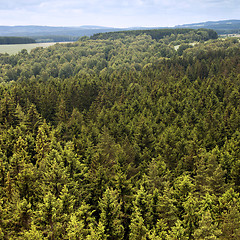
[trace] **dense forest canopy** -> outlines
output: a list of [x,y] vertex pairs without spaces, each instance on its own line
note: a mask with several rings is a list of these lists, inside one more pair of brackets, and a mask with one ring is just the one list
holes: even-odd
[[217,33],[214,31],[210,29],[199,29],[195,30],[191,29],[183,29],[179,28],[181,29],[162,29],[142,30],[123,31],[115,32],[111,32],[94,34],[94,35],[90,38],[95,40],[98,39],[113,39],[124,38],[127,36],[138,36],[144,34],[149,35],[153,38],[151,39],[159,40],[164,38],[168,36],[172,36],[179,37],[180,34],[184,34],[186,39],[187,38],[192,41],[194,40],[198,41],[202,40],[217,39],[218,37]]
[[224,40],[199,38],[199,31],[202,36],[207,36],[208,30],[189,31],[190,32],[166,35],[161,38],[154,38],[146,32],[139,35],[120,33],[120,37],[114,36],[92,39],[85,37],[72,44],[57,44],[48,48],[36,48],[29,53],[24,49],[17,55],[0,54],[0,212],[0,239],[102,239],[106,240],[129,239],[167,240],[184,239],[240,239],[240,92],[240,44],[238,39],[231,38]]

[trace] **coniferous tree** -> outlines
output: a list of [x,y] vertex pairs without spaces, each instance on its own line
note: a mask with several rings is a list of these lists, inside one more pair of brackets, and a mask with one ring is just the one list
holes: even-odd
[[210,211],[205,211],[207,212],[204,212],[199,222],[199,226],[195,231],[193,235],[195,239],[200,239],[198,240],[204,239],[208,240],[207,239],[211,240],[218,239],[221,234],[221,230],[218,229],[218,225],[217,223],[213,221]]
[[112,189],[107,188],[103,195],[102,199],[99,202],[99,207],[101,212],[100,215],[99,224],[103,226],[104,232],[106,239],[123,239],[124,235],[124,229],[122,223],[121,203],[119,200],[119,196],[117,192]]
[[30,106],[28,111],[26,115],[25,122],[26,127],[27,125],[27,130],[33,133],[36,133],[37,130],[39,125],[40,125],[42,119],[36,108],[37,107],[33,104],[30,105],[32,106]]
[[129,235],[129,239],[132,240],[136,239],[137,240],[146,240],[147,238],[147,234],[148,230],[145,225],[144,223],[144,219],[143,219],[139,210],[137,209],[135,209],[131,217],[130,231]]

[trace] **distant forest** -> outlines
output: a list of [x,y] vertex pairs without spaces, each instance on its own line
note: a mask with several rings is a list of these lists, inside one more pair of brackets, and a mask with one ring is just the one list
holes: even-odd
[[211,21],[198,23],[188,24],[176,26],[178,28],[191,28],[198,29],[201,25],[201,28],[211,29],[215,31],[219,34],[240,34],[240,20],[223,20],[221,21]]
[[25,37],[0,37],[0,44],[22,44],[35,43],[36,41],[34,39]]
[[[172,35],[178,36],[176,35],[184,34],[186,39],[187,38],[192,41],[196,41],[213,39],[217,39],[218,37],[217,33],[215,31],[208,29],[199,29],[195,30],[191,29],[153,29],[151,30],[139,30],[125,31],[111,32],[94,34],[94,35],[90,38],[94,40],[99,39],[114,39],[123,38],[127,36],[138,36],[144,34],[151,36],[153,40],[159,40]],[[186,34],[191,34],[189,35]]]
[[203,29],[189,30],[184,31],[154,30],[154,31],[110,33],[81,38],[74,43],[56,44],[48,48],[35,48],[28,53],[25,49],[15,55],[0,54],[0,240],[56,240],[60,239],[77,240],[219,240],[240,240],[240,44],[237,38],[218,39],[215,32]]

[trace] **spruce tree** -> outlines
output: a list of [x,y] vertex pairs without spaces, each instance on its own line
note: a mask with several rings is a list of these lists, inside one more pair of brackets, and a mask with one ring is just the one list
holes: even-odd
[[123,239],[124,235],[124,228],[122,224],[122,219],[121,204],[122,204],[119,199],[119,195],[118,195],[117,191],[109,188],[107,188],[99,202],[99,207],[101,212],[100,214],[99,225],[102,225],[104,229],[104,236],[105,234],[107,240]]
[[193,235],[194,237],[194,239],[203,240],[217,240],[221,234],[221,230],[218,229],[218,225],[216,221],[215,223],[212,218],[211,214],[209,210],[205,211],[207,212],[204,212],[199,221],[199,225],[197,229],[195,230]]

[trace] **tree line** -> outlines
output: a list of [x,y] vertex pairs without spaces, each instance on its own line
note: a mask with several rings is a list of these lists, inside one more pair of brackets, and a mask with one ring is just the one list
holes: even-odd
[[190,37],[186,34],[190,34],[190,36],[194,36],[195,40],[203,40],[205,41],[211,39],[217,39],[218,37],[217,33],[213,30],[209,29],[196,29],[198,30],[183,28],[182,30],[181,28],[173,29],[169,28],[171,29],[160,29],[142,30],[122,31],[115,32],[99,33],[95,34],[90,38],[94,40],[101,39],[114,39],[123,38],[127,36],[135,36],[144,35],[142,34],[150,35],[153,39],[158,40],[162,39],[167,36],[171,36],[172,35],[177,37],[180,33],[181,34],[185,35],[185,37],[190,39],[192,40],[194,39]]
[[22,44],[35,43],[35,40],[31,38],[25,37],[0,37],[0,44]]

